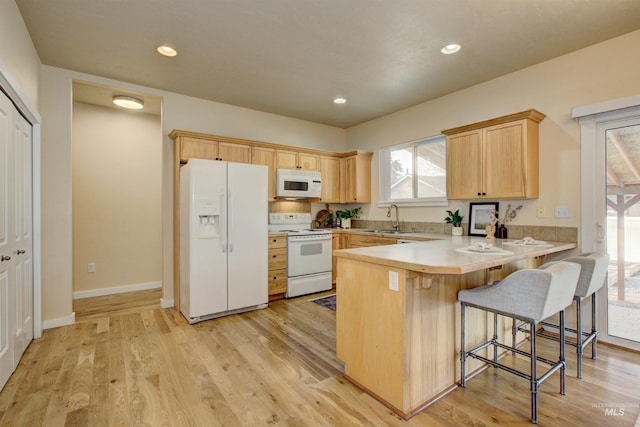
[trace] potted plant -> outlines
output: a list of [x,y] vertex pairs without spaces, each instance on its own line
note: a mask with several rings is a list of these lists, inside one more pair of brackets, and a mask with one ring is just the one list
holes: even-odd
[[346,229],[347,228],[351,228],[351,219],[361,213],[361,208],[357,206],[357,208],[341,210],[336,211],[336,215],[341,221],[341,227]]
[[450,211],[452,210],[447,210],[447,217],[445,218],[445,222],[452,225],[452,235],[456,235],[461,236],[463,230],[461,225],[464,217],[460,213],[458,208],[455,212]]

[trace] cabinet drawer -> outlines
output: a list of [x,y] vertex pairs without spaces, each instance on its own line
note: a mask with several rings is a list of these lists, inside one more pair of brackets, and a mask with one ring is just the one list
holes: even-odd
[[286,251],[286,247],[284,248],[280,248],[270,249],[268,252],[269,259],[268,262],[268,269],[273,270],[286,269],[287,255]]
[[269,295],[284,293],[286,292],[287,278],[286,273],[286,269],[279,270],[270,270],[268,280],[268,291]]
[[268,242],[268,247],[269,249],[278,248],[286,248],[287,242],[287,238],[286,234],[283,234],[279,235],[269,235]]
[[398,239],[392,238],[373,236],[351,235],[349,241],[349,248],[364,247],[375,246],[396,244]]

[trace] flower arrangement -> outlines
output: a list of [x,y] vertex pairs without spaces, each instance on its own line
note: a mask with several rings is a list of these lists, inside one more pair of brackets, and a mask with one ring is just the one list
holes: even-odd
[[506,211],[502,220],[502,224],[505,224],[509,222],[516,217],[517,213],[523,206],[521,205],[514,207],[513,208],[511,204],[508,204]]

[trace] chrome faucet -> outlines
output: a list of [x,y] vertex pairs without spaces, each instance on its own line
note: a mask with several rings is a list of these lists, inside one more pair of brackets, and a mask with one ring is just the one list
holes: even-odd
[[394,204],[392,204],[389,208],[386,216],[389,218],[391,217],[391,209],[394,208],[395,208],[395,220],[396,221],[392,220],[392,226],[395,231],[398,231],[399,226],[398,215],[398,206]]

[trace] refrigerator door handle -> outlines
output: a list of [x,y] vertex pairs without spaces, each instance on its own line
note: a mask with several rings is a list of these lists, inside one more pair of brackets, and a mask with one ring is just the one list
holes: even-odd
[[228,221],[228,232],[229,248],[229,252],[233,252],[234,248],[234,226],[233,222],[234,214],[234,205],[232,192],[230,187],[229,189],[228,196],[228,201],[229,205],[227,221]]
[[227,229],[226,225],[227,217],[226,212],[225,195],[221,190],[220,197],[220,201],[221,213],[220,218],[221,218],[219,226],[221,230],[220,231],[221,237],[220,241],[222,253],[226,253],[227,245],[226,239],[227,237]]

